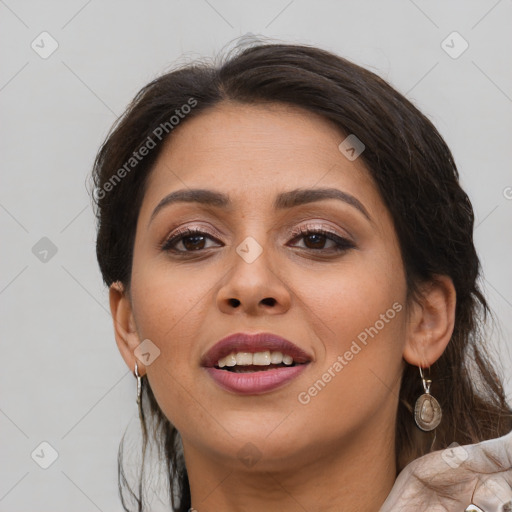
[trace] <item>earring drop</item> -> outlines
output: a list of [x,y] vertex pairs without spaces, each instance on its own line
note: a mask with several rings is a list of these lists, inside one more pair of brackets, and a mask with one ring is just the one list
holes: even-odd
[[419,366],[420,375],[422,380],[424,392],[416,401],[414,411],[414,418],[417,426],[424,431],[432,431],[440,424],[442,417],[442,411],[439,403],[430,393],[431,382],[430,375],[430,367],[428,367],[428,376],[425,376],[423,369]]
[[141,402],[142,384],[142,379],[138,372],[138,366],[136,362],[135,364],[135,369],[134,373],[137,379],[137,396],[136,401],[139,406],[140,406]]

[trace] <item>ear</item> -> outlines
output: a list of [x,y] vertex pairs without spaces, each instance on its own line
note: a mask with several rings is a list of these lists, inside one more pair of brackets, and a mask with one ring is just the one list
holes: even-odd
[[134,351],[140,343],[132,311],[131,301],[129,295],[120,281],[112,283],[109,289],[109,298],[110,306],[114,327],[116,343],[121,354],[124,360],[133,374],[137,362],[138,372],[141,376],[145,374],[145,368],[143,364],[135,355]]
[[404,359],[409,363],[415,366],[428,367],[437,361],[444,351],[450,340],[453,332],[455,319],[456,293],[453,283],[450,277],[443,275],[437,275],[420,287],[421,296],[413,301],[409,312],[406,343],[403,354]]

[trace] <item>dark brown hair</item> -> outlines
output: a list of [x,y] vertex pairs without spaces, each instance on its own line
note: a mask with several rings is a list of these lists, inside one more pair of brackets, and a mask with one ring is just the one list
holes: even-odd
[[[451,152],[433,124],[408,100],[377,75],[341,57],[316,47],[294,44],[257,44],[235,51],[215,63],[198,61],[164,74],[142,88],[113,128],[98,153],[92,174],[98,227],[96,251],[105,285],[120,281],[129,293],[136,222],[145,191],[145,184],[163,144],[177,127],[226,100],[248,104],[281,103],[306,109],[330,120],[346,134],[355,134],[366,146],[361,156],[392,217],[399,241],[407,279],[409,299],[417,295],[420,283],[447,274],[453,281],[457,296],[454,332],[445,352],[432,368],[432,393],[440,402],[444,416],[432,444],[432,433],[423,433],[415,426],[411,412],[412,406],[422,390],[417,368],[407,364],[402,377],[396,429],[396,460],[398,472],[409,462],[432,450],[444,448],[453,442],[468,444],[504,435],[512,429],[512,411],[506,400],[499,376],[485,346],[484,327],[491,313],[478,284],[480,265],[473,241],[474,214],[470,200],[459,184],[459,175]],[[190,491],[178,433],[162,412],[146,379],[142,402],[146,402],[157,425],[152,434],[165,455],[169,479],[169,495],[177,511],[187,511],[190,506]],[[119,453],[119,485],[123,507],[127,510],[120,483],[127,484],[122,467],[122,441]],[[129,489],[140,511],[144,510],[142,486],[140,481],[138,497]],[[143,158],[132,160],[151,141],[154,145]],[[143,418],[144,448],[147,442],[147,428]]]

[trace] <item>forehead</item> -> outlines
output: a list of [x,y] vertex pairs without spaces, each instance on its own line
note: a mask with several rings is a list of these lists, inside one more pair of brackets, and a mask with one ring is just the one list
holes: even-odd
[[186,188],[212,188],[225,191],[237,207],[252,201],[258,201],[260,205],[267,201],[270,207],[277,192],[298,188],[337,187],[352,195],[366,196],[370,203],[379,202],[379,195],[361,158],[350,162],[337,148],[346,136],[334,123],[318,115],[298,107],[279,104],[261,104],[253,105],[225,102],[200,114],[177,127],[165,144],[149,177],[141,216],[150,216],[149,208],[154,207],[163,196],[174,190]]

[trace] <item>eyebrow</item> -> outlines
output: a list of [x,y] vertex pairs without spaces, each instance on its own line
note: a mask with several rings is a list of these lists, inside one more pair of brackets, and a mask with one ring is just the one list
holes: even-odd
[[[373,222],[368,212],[361,202],[355,197],[348,193],[334,188],[316,188],[312,189],[296,189],[279,194],[276,198],[273,204],[274,210],[282,210],[322,200],[335,199],[350,205],[359,211],[371,222]],[[226,209],[232,207],[232,203],[228,195],[217,191],[206,189],[182,189],[173,192],[164,197],[158,204],[152,213],[148,225],[149,225],[159,212],[164,208],[172,204],[183,202],[188,203],[198,203],[209,206]]]

